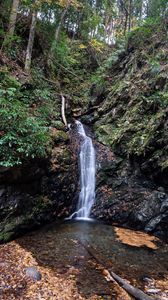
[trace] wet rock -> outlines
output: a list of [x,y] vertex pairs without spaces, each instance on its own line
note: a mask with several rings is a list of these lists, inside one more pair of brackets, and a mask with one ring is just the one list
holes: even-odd
[[133,218],[137,221],[142,222],[140,223],[145,224],[145,222],[148,222],[152,217],[157,216],[160,209],[160,203],[156,192],[148,194],[148,201],[142,201],[133,213]]
[[158,187],[158,189],[157,190],[164,193],[165,191],[166,190],[162,187]]
[[151,289],[147,289],[147,292],[153,294],[157,294],[162,290],[154,288],[149,288]]
[[149,277],[144,275],[142,278],[143,281],[151,284],[151,282],[152,284],[154,280],[153,279]]
[[42,276],[41,273],[36,269],[38,268],[31,266],[33,267],[27,267],[25,271],[26,272],[26,276],[27,276],[34,280],[34,281],[38,281],[41,280]]
[[145,230],[146,232],[150,232],[153,231],[160,222],[162,219],[162,215],[160,215],[156,217],[149,221],[147,225],[145,226]]
[[78,183],[77,160],[73,159],[68,144],[68,139],[61,139],[60,144],[53,146],[53,150],[48,158],[43,160],[34,160],[17,168],[11,168],[0,173],[0,181],[3,185],[0,186],[0,243],[8,241],[28,231],[55,220],[59,218],[63,218],[70,214],[73,199],[75,198]]
[[161,205],[160,212],[163,213],[167,211],[168,209],[168,198],[166,198],[162,203]]
[[2,197],[3,196],[5,192],[5,188],[1,188],[3,189],[0,189],[0,197]]
[[[111,154],[105,155],[106,152],[110,151],[109,147],[102,148],[102,145],[97,145],[97,157],[99,168],[97,169],[96,192],[96,201],[92,209],[92,216],[110,223],[115,223],[119,225],[126,226],[136,229],[143,230],[150,232],[156,233],[157,236],[161,236],[166,235],[167,228],[165,225],[167,221],[168,213],[168,196],[166,192],[166,189],[161,186],[156,186],[155,182],[143,174],[137,163],[132,164],[128,158],[122,159],[116,155]],[[99,152],[99,146],[101,150]]]

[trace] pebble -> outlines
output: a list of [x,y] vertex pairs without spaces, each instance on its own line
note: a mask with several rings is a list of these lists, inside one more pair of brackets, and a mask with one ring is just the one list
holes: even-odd
[[31,266],[33,267],[27,267],[25,271],[26,271],[26,274],[27,276],[35,281],[37,281],[41,280],[42,276],[41,273],[36,269],[38,268]]
[[150,293],[156,294],[160,292],[162,290],[158,289],[148,289],[147,292]]
[[143,276],[142,279],[144,281],[149,283],[153,282],[153,279],[147,276]]

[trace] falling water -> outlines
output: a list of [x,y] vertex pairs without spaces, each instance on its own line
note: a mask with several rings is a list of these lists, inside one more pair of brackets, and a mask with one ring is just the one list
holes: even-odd
[[86,135],[84,128],[81,122],[77,121],[76,120],[77,129],[80,136],[82,137],[83,141],[80,150],[80,186],[81,188],[78,201],[77,210],[76,212],[72,214],[71,218],[73,217],[78,218],[82,218],[84,219],[89,218],[90,212],[95,199],[95,173],[96,169],[95,164],[95,151],[92,143],[92,139]]

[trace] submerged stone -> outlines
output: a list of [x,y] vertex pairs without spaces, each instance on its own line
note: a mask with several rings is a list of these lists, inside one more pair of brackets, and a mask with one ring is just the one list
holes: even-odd
[[36,269],[38,268],[31,266],[33,267],[27,267],[26,270],[26,275],[35,281],[37,281],[41,280],[42,276],[41,273]]

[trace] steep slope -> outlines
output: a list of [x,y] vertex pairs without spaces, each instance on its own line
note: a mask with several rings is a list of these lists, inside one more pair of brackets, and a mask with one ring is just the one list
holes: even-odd
[[111,77],[111,84],[108,95],[101,105],[97,112],[99,120],[95,123],[96,132],[99,140],[106,143],[111,146],[113,150],[117,153],[129,156],[139,157],[142,161],[145,155],[145,162],[147,157],[151,167],[153,162],[153,167],[157,173],[166,168],[168,163],[167,148],[167,123],[168,87],[168,65],[167,63],[168,55],[166,35],[162,27],[150,26],[148,25],[132,32],[128,42],[128,49],[126,54],[113,65],[108,75]]
[[[121,42],[114,47],[99,51],[101,68],[96,69],[94,62],[94,55],[89,54],[89,48],[79,40],[69,41],[70,51],[67,55],[70,69],[60,69],[57,75],[47,68],[37,40],[36,56],[33,57],[32,75],[25,74],[20,63],[17,58],[19,54],[23,55],[24,51],[21,44],[16,50],[13,58],[2,53],[0,60],[0,74],[1,78],[0,93],[1,116],[0,129],[0,141],[1,145],[0,154],[1,163],[0,172],[0,241],[8,240],[19,234],[42,224],[68,215],[72,209],[78,186],[77,155],[79,148],[79,142],[69,136],[62,122],[60,111],[61,107],[60,86],[66,97],[66,113],[68,121],[72,122],[72,116],[76,118],[80,117],[84,123],[91,124],[95,132],[95,145],[97,152],[97,186],[96,203],[92,211],[95,217],[123,225],[155,232],[161,234],[166,232],[168,209],[168,200],[167,195],[168,183],[167,176],[168,172],[167,125],[167,112],[168,96],[167,87],[168,77],[166,30],[165,24],[157,23],[146,24],[131,33],[128,40],[127,47]],[[103,62],[110,49],[112,53],[107,61]]]
[[108,147],[113,153],[113,160],[100,161],[101,165],[98,171],[97,190],[97,203],[94,210],[94,214],[104,219],[139,228],[145,228],[150,231],[155,230],[161,231],[167,223],[168,207],[168,197],[166,193],[168,189],[168,134],[167,130],[168,122],[168,55],[165,24],[147,24],[135,30],[130,34],[126,51],[122,50],[112,56],[112,65],[104,68],[105,74],[97,79],[104,81],[106,86],[103,91],[97,88],[100,84],[94,86],[92,92],[92,107],[98,103],[98,107],[91,116],[90,119],[94,126],[97,140]]
[[[49,83],[45,80],[40,72],[28,76],[17,63],[2,55],[0,63],[0,76],[1,80],[0,87],[0,242],[6,241],[20,234],[37,227],[47,222],[51,222],[60,217],[64,217],[68,215],[75,195],[77,182],[76,159],[72,157],[72,153],[70,147],[70,139],[61,118],[61,101],[59,87],[52,83]],[[68,176],[71,172],[72,177]]]
[[[82,40],[69,36],[62,32],[59,41],[54,49],[54,59],[51,65],[48,64],[48,48],[52,41],[48,31],[53,26],[49,23],[47,29],[40,30],[45,27],[41,19],[36,29],[32,57],[31,73],[26,73],[24,69],[25,55],[29,35],[30,21],[26,14],[17,20],[15,35],[10,41],[3,39],[6,35],[5,30],[0,33],[0,156],[0,242],[6,241],[24,232],[48,222],[68,216],[71,211],[78,184],[77,151],[72,151],[73,143],[67,129],[63,123],[61,113],[61,91],[64,95],[66,100],[66,115],[68,122],[72,122],[72,112],[80,113],[83,107],[88,104],[88,95],[90,84],[90,78],[97,66],[96,46]],[[0,14],[1,22],[7,30],[8,24],[8,17],[4,19],[4,14]],[[101,43],[97,43],[100,49]]]

